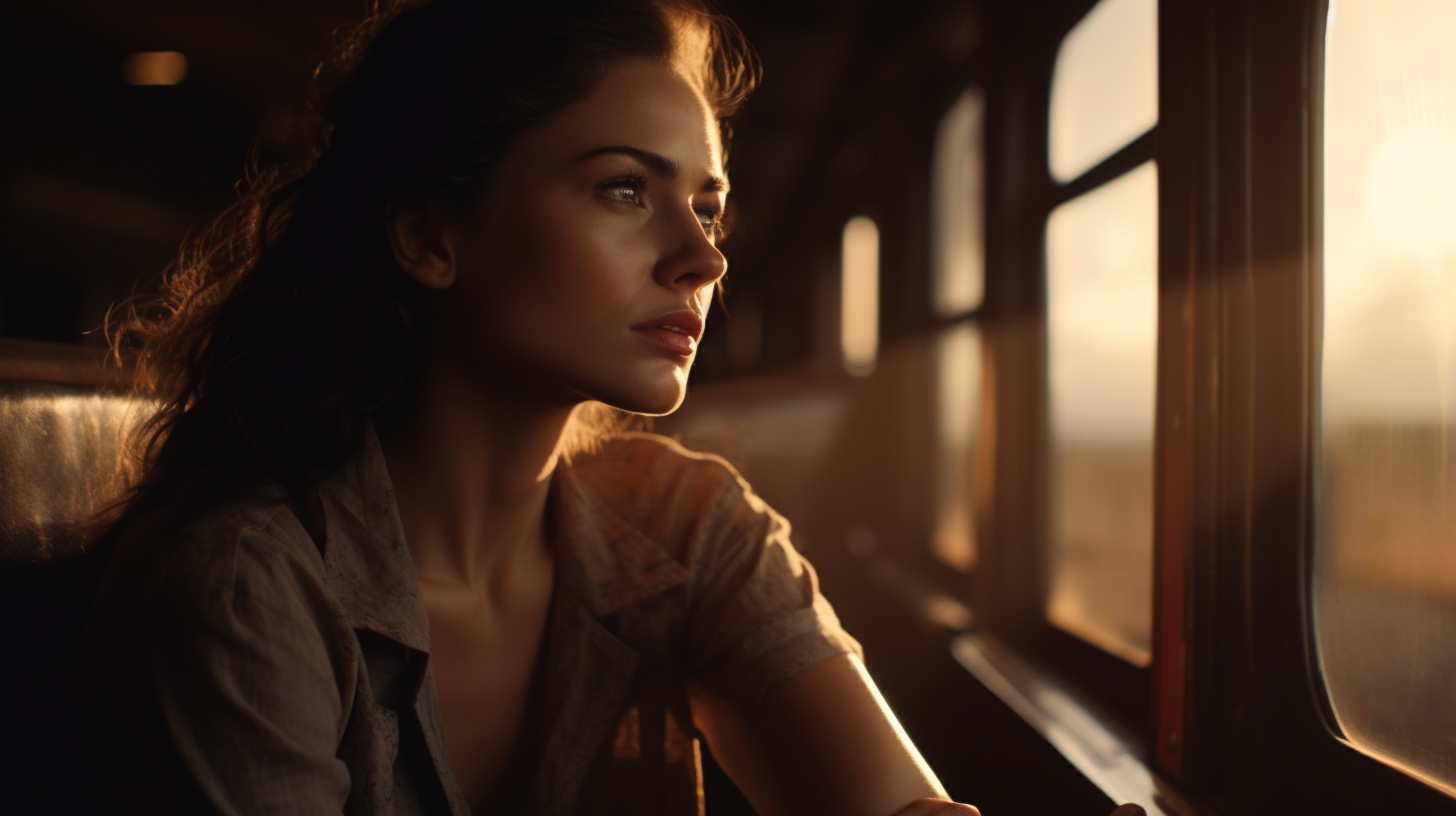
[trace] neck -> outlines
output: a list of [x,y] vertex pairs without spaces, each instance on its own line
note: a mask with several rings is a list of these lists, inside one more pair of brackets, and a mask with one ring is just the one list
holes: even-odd
[[561,441],[574,407],[569,401],[534,398],[504,379],[497,388],[482,387],[479,377],[447,364],[431,365],[422,373],[409,407],[382,443],[394,487],[407,543],[423,585],[468,585],[489,594],[507,584],[515,567],[540,556],[545,545],[545,512],[552,474],[560,457]]

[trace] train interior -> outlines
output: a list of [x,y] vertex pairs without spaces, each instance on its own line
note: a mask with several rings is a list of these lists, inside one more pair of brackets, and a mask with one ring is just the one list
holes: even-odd
[[[888,701],[953,796],[992,816],[1105,814],[1129,800],[1158,815],[1456,813],[1456,138],[1456,6],[1442,0],[922,0],[721,0],[763,58],[763,84],[736,122],[730,162],[735,214],[725,291],[711,315],[685,406],[652,429],[726,458],[787,518]],[[249,151],[267,159],[293,140],[312,68],[333,31],[365,10],[361,1],[5,0],[0,17],[6,72],[0,118],[0,601],[5,619],[3,765],[23,811],[47,812],[67,776],[67,746],[52,727],[65,644],[85,613],[76,578],[86,570],[65,532],[96,505],[95,469],[130,416],[123,373],[101,369],[107,307],[154,284],[184,236],[232,202]],[[710,761],[706,812],[719,816],[753,811]]]

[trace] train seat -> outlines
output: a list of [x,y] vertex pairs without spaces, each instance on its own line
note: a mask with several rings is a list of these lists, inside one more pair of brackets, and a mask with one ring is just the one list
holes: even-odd
[[103,367],[101,350],[27,341],[0,340],[0,655],[4,655],[0,683],[0,766],[8,778],[0,781],[10,812],[63,812],[67,791],[77,786],[74,751],[66,724],[66,712],[74,708],[68,697],[68,672],[75,641],[86,615],[98,566],[81,546],[84,525],[107,498],[105,493],[119,438],[135,414],[136,403],[118,390],[124,379]]

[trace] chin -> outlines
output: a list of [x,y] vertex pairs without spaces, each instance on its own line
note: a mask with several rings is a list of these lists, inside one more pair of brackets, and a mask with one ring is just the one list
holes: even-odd
[[648,384],[633,388],[617,389],[600,389],[591,394],[591,398],[623,411],[650,416],[660,416],[673,413],[681,406],[686,394],[686,382],[678,382],[675,377],[673,382]]
[[664,397],[647,399],[618,401],[612,400],[600,400],[612,406],[628,412],[649,416],[662,416],[675,412],[682,404],[685,394],[679,393],[669,398]]

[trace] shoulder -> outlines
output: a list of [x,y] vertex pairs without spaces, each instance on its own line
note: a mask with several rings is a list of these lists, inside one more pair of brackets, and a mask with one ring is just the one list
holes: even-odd
[[122,533],[108,565],[96,606],[133,620],[137,615],[166,621],[176,616],[188,618],[201,625],[216,617],[232,618],[261,608],[280,609],[280,595],[313,595],[309,586],[323,584],[323,561],[311,538],[283,499],[268,491],[253,496],[224,501],[179,524],[161,511],[137,517]]
[[735,541],[761,540],[773,534],[787,535],[788,523],[759,497],[732,465],[717,455],[689,450],[668,437],[646,433],[631,433],[612,438],[593,454],[575,458],[571,468],[589,494],[686,565]]
[[625,516],[638,519],[656,514],[666,506],[698,516],[772,513],[733,466],[717,455],[689,450],[671,438],[651,433],[630,433],[611,438],[599,451],[574,461],[574,470],[596,495]]
[[674,439],[658,434],[643,432],[631,432],[617,435],[605,441],[597,451],[579,456],[573,462],[576,469],[584,474],[617,473],[633,471],[656,472],[680,478],[714,479],[726,483],[741,479],[735,468],[720,456],[688,449]]

